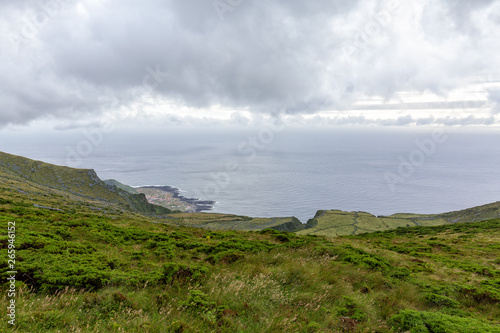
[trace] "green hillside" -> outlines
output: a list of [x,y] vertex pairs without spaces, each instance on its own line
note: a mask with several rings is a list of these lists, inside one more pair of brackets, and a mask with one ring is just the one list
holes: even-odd
[[133,194],[126,191],[113,185],[109,186],[98,177],[94,170],[88,169],[77,169],[61,166],[54,165],[17,156],[0,152],[0,177],[26,184],[26,186],[41,186],[43,191],[52,192],[59,189],[58,193],[82,200],[87,200],[98,201],[105,204],[113,204],[124,209],[127,209],[142,213],[167,214],[172,212],[166,208],[149,204],[143,194]]
[[16,176],[37,184],[54,189],[58,189],[79,196],[117,203],[125,203],[126,201],[114,191],[112,191],[99,179],[94,170],[80,169],[76,169],[54,165],[0,152],[0,171],[7,175]]
[[[86,195],[73,189],[73,179],[80,171],[60,170],[49,165],[40,167],[48,176],[62,179],[64,184],[54,185],[43,179],[28,180],[26,171],[10,171],[12,167],[25,162],[7,157],[0,168],[0,244],[1,304],[9,304],[10,283],[6,280],[15,268],[16,327],[7,324],[7,307],[0,307],[0,332],[364,332],[500,332],[500,218],[468,223],[452,222],[458,218],[485,217],[487,213],[495,214],[495,204],[439,216],[447,225],[433,226],[416,226],[433,220],[420,215],[400,214],[389,217],[377,217],[363,212],[321,211],[308,223],[311,228],[292,233],[286,230],[296,230],[298,221],[293,218],[262,219],[224,214],[192,213],[142,213],[132,207],[125,198],[104,199],[86,188]],[[375,230],[370,222],[380,219],[380,231],[349,236],[325,237],[318,232],[302,235],[321,225],[348,233]],[[7,250],[12,243],[7,233],[9,222],[15,222],[15,267],[9,267]],[[388,220],[395,224],[383,226]],[[393,230],[382,229],[401,226]]]
[[[6,231],[9,220],[16,222],[17,320],[15,332],[96,332],[100,331],[121,332],[280,332],[284,331],[305,332],[500,332],[500,220],[432,227],[411,227],[376,233],[328,239],[312,235],[303,236],[269,229],[255,232],[220,231],[153,223],[143,217],[110,210],[98,211],[93,204],[78,206],[71,212],[34,207],[23,192],[8,199],[0,198],[0,226]],[[9,275],[6,254],[0,260],[3,282]],[[0,238],[2,248],[7,249],[8,238],[5,232]],[[7,285],[3,283],[2,303],[7,304]],[[5,320],[0,322],[0,331],[9,329]],[[65,198],[60,198],[62,210],[66,209]],[[5,318],[7,308],[1,307],[0,315]]]
[[377,216],[364,212],[346,212],[338,210],[321,210],[316,213],[315,217],[308,221],[305,229],[297,233],[301,234],[310,234],[334,237],[345,235],[355,235],[372,232],[395,229],[400,227],[421,226],[433,226],[453,224],[459,222],[475,222],[495,218],[500,218],[500,202],[497,202],[463,210],[439,214],[412,214],[400,213],[388,216]]

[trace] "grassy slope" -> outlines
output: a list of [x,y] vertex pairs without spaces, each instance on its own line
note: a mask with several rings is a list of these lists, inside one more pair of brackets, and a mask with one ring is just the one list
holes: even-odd
[[91,198],[109,202],[126,204],[126,200],[117,193],[109,190],[105,183],[101,181],[93,170],[81,169],[76,169],[54,165],[17,156],[0,152],[0,171],[5,175],[16,176],[37,184],[51,188],[60,190],[87,198]]
[[[395,332],[400,331],[427,332],[453,332],[500,332],[500,220],[444,226],[403,228],[391,231],[328,239],[322,237],[266,230],[257,232],[219,231],[152,223],[140,215],[111,209],[97,210],[95,205],[83,203],[70,212],[65,211],[68,198],[58,198],[62,211],[33,207],[27,193],[13,192],[8,196],[0,195],[0,230],[6,230],[8,221],[16,221],[17,271],[18,287],[17,332],[214,332]],[[1,271],[6,272],[6,254],[0,258]],[[0,238],[3,250],[7,245],[5,232]],[[8,329],[4,319],[0,324],[0,330]],[[4,305],[7,300],[4,290],[0,296]],[[2,306],[0,316],[5,318],[6,310]]]
[[[39,188],[40,192],[57,190],[64,195],[72,197],[77,197],[81,200],[97,201],[142,213],[161,214],[167,214],[172,212],[166,208],[149,204],[143,194],[133,194],[119,188],[113,187],[108,187],[96,174],[94,170],[84,169],[77,169],[54,165],[18,156],[0,152],[0,177],[4,179],[10,179],[29,186],[34,186]],[[22,191],[21,186],[16,186]]]

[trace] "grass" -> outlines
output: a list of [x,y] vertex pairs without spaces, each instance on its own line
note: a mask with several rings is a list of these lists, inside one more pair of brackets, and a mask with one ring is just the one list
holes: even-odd
[[[269,229],[251,232],[210,230],[151,223],[143,217],[111,213],[107,216],[85,206],[73,213],[42,209],[28,205],[17,199],[2,198],[0,225],[4,231],[8,221],[16,221],[18,272],[17,332],[261,332],[395,332],[399,331],[425,332],[422,327],[448,327],[452,332],[458,326],[464,332],[474,332],[473,328],[480,328],[482,332],[499,332],[500,259],[497,254],[500,237],[500,220],[435,227],[416,227],[352,236],[329,238],[312,235],[301,235]],[[1,321],[0,329],[8,330],[6,321]],[[2,303],[8,302],[4,286]],[[7,264],[2,257],[1,266],[4,272]],[[0,243],[5,249],[6,239],[3,235]],[[2,307],[0,315],[5,318],[6,310]]]

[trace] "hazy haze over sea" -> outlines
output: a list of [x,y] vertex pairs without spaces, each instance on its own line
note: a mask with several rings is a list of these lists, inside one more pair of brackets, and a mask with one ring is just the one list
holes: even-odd
[[[434,142],[436,148],[431,150],[432,128],[377,129],[371,128],[285,129],[281,131],[263,131],[259,128],[227,129],[172,130],[141,132],[132,130],[104,134],[101,144],[92,144],[91,153],[81,159],[79,167],[95,169],[101,179],[113,178],[130,185],[170,185],[180,188],[185,196],[218,201],[214,211],[254,216],[296,216],[304,223],[320,209],[363,210],[380,216],[399,212],[436,213],[467,208],[500,200],[500,131],[491,129],[484,133],[482,129],[459,130],[443,127],[442,142]],[[80,130],[46,134],[41,133],[5,132],[0,134],[0,150],[56,164],[75,166],[75,160],[68,159],[67,147],[74,149],[87,140]],[[412,171],[401,167],[402,159],[410,163],[413,158]],[[429,151],[418,147],[415,140],[427,142]],[[388,173],[400,178],[393,178],[392,188],[386,177]]]

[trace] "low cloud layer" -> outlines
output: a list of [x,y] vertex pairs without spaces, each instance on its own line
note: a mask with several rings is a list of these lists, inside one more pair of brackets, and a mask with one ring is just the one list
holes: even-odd
[[[368,123],[375,121],[347,113],[359,109],[359,102],[376,98],[386,101],[400,98],[410,91],[414,95],[431,93],[448,101],[450,92],[475,84],[483,90],[485,98],[480,102],[492,104],[489,116],[477,115],[472,107],[457,121],[464,125],[477,122],[494,123],[498,110],[498,90],[492,90],[489,85],[496,82],[500,63],[500,0],[465,1],[396,1],[319,1],[279,0],[269,1],[235,0],[149,1],[140,3],[128,0],[71,0],[27,1],[0,2],[0,41],[4,46],[0,52],[0,126],[10,124],[26,124],[36,119],[50,119],[76,122],[98,118],[104,114],[113,117],[140,114],[143,107],[168,103],[184,108],[207,110],[207,117],[212,116],[208,110],[218,107],[239,109],[261,114],[309,115],[320,111],[343,110],[347,112],[346,119]],[[421,121],[448,122],[438,111],[431,116],[424,115]],[[468,97],[448,102],[452,108],[467,104]],[[393,126],[416,122],[393,117]],[[422,106],[417,109],[435,108],[426,102],[412,101]],[[412,113],[409,117],[414,120],[420,117]],[[176,117],[183,117],[182,111],[177,111]]]

